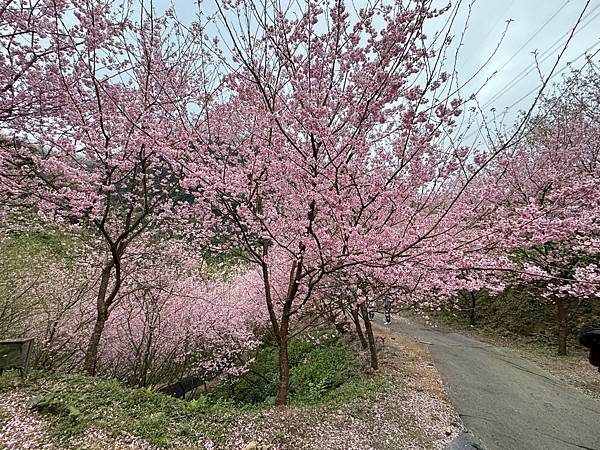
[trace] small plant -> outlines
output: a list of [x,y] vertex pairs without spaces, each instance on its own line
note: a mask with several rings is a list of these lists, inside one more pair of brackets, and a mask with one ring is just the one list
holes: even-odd
[[8,370],[3,372],[3,373],[0,377],[0,392],[11,390],[23,385],[26,381],[20,376],[17,370]]
[[32,406],[32,409],[37,411],[42,414],[52,416],[56,419],[59,426],[59,433],[66,429],[69,430],[69,434],[78,434],[82,432],[86,429],[87,425],[82,419],[81,411],[76,407],[66,398],[59,393],[51,392],[37,399]]
[[281,432],[277,432],[272,439],[272,442],[275,444],[285,444],[286,442],[286,438],[285,434]]
[[188,407],[190,411],[197,411],[204,408],[206,405],[206,401],[205,397],[200,397],[197,399],[193,399],[188,403]]

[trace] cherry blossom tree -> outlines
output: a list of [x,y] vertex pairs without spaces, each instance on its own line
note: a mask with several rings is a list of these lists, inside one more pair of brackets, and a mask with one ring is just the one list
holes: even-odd
[[[23,119],[40,111],[39,96],[41,90],[33,89],[45,84],[43,74],[44,68],[49,68],[55,49],[61,45],[66,52],[65,42],[56,27],[56,21],[60,21],[67,15],[67,11],[79,9],[79,2],[66,1],[62,2],[46,1],[30,2],[5,0],[0,3],[0,118],[2,128],[23,126]],[[51,83],[43,87],[55,92]]]
[[[5,198],[18,198],[34,208],[45,220],[89,238],[103,258],[96,298],[96,319],[87,347],[84,368],[90,375],[95,372],[98,350],[103,330],[123,284],[123,261],[134,242],[164,233],[176,234],[191,226],[181,208],[190,202],[180,182],[181,168],[176,160],[195,142],[194,131],[200,125],[206,93],[212,80],[207,77],[202,28],[197,22],[189,26],[182,25],[170,9],[161,17],[142,3],[137,4],[139,19],[133,20],[122,7],[109,1],[75,2],[76,9],[55,10],[37,31],[45,43],[45,28],[52,27],[52,39],[44,53],[45,63],[36,68],[38,78],[20,77],[21,93],[30,89],[38,95],[36,107],[40,114],[29,115],[26,122],[3,139],[0,178]],[[200,227],[202,217],[198,214],[193,225]],[[10,69],[4,67],[5,77],[10,78]],[[46,2],[49,9],[58,2]],[[23,6],[29,2],[15,2]]]
[[530,125],[527,141],[497,160],[492,175],[497,195],[495,201],[498,209],[488,224],[491,236],[497,241],[496,248],[511,255],[513,282],[523,282],[538,286],[543,296],[556,305],[559,354],[566,354],[569,306],[577,298],[599,297],[598,277],[600,194],[599,187],[600,175],[599,168],[600,118],[596,107],[599,96],[599,72],[592,60],[584,68],[571,74],[551,96],[544,99],[539,112]]
[[[1,51],[0,83],[5,87],[0,111],[9,121],[0,140],[0,201],[34,209],[42,219],[84,239],[98,261],[91,272],[99,274],[83,368],[94,375],[100,350],[107,355],[106,368],[126,361],[142,384],[160,359],[188,363],[179,344],[192,346],[196,367],[205,370],[237,370],[226,354],[236,342],[242,354],[256,345],[249,325],[229,316],[224,328],[211,328],[219,311],[244,308],[243,318],[256,314],[254,299],[264,299],[270,327],[279,352],[279,386],[275,404],[285,404],[289,390],[288,343],[297,317],[332,299],[331,289],[339,289],[362,314],[369,341],[374,341],[364,301],[393,293],[428,293],[427,306],[462,289],[475,289],[484,283],[477,270],[518,264],[505,256],[510,251],[578,238],[581,249],[596,246],[593,214],[577,219],[595,178],[571,186],[551,170],[551,192],[539,191],[537,171],[551,161],[558,166],[578,163],[579,159],[561,159],[557,137],[531,135],[542,143],[540,153],[531,154],[532,146],[518,145],[511,153],[529,117],[527,113],[512,136],[483,150],[457,142],[457,128],[471,99],[464,98],[454,73],[445,72],[456,8],[435,9],[430,0],[391,0],[351,10],[343,0],[293,3],[218,0],[214,19],[222,40],[209,41],[203,23],[182,24],[170,8],[160,17],[142,1],[128,9],[110,1],[39,1],[34,8],[23,0],[0,7]],[[209,240],[217,251],[231,251],[253,264],[243,295],[225,283],[207,287],[186,263],[160,265],[159,243],[182,235],[197,247]],[[572,279],[597,279],[597,264],[577,266]],[[450,17],[440,32],[425,36],[426,24]],[[183,320],[188,337],[167,339]],[[588,122],[579,119],[571,128],[586,134]],[[112,313],[117,311],[108,340],[102,338]],[[549,120],[535,130],[558,130],[557,124]],[[372,367],[377,368],[374,342],[370,342]],[[190,298],[201,303],[203,309],[191,308]],[[221,66],[229,70],[221,85]],[[498,165],[487,167],[500,155]]]
[[[439,294],[437,301],[432,290],[440,291],[441,284],[436,288],[435,284],[443,277],[429,273],[415,266],[409,269],[402,265],[389,264],[385,267],[350,266],[345,270],[338,270],[326,276],[315,291],[315,305],[318,315],[324,315],[337,324],[347,318],[352,322],[362,348],[369,351],[371,368],[377,370],[379,366],[375,335],[373,330],[371,314],[375,312],[386,299],[392,301],[397,307],[412,308],[426,308],[445,300],[446,296]],[[446,270],[447,276],[453,276],[454,271]]]
[[[231,54],[232,74],[227,78],[229,94],[212,108],[201,153],[215,155],[210,172],[204,162],[196,169],[192,160],[187,166],[190,186],[211,186],[202,193],[214,204],[223,225],[232,232],[219,245],[237,248],[262,271],[263,291],[274,339],[278,346],[280,382],[275,404],[285,404],[289,388],[288,343],[293,318],[316,299],[315,292],[324,279],[337,272],[398,266],[397,276],[406,275],[403,285],[409,285],[415,274],[432,273],[442,267],[446,274],[431,281],[441,290],[451,291],[461,285],[453,274],[477,238],[474,234],[478,197],[471,187],[477,174],[502,148],[483,151],[457,146],[448,139],[466,103],[452,87],[455,79],[441,69],[450,40],[447,30],[428,39],[423,32],[424,23],[447,12],[433,9],[427,0],[409,4],[398,2],[348,12],[344,2],[311,1],[299,8],[268,1],[260,3],[240,1],[218,3],[219,26],[225,31],[223,42]],[[455,284],[442,283],[443,278]]]
[[125,296],[115,308],[102,345],[100,370],[137,385],[158,384],[172,382],[189,375],[198,376],[206,381],[224,375],[236,375],[244,372],[252,361],[252,352],[260,342],[266,320],[266,312],[255,288],[256,278],[252,272],[237,270],[227,280],[209,278],[197,255],[181,249],[181,244],[164,243],[168,247],[157,254],[157,258],[150,259],[142,254],[141,266],[129,279]]

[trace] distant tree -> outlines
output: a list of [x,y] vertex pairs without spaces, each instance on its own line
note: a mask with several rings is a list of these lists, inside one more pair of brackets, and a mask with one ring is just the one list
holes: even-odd
[[512,281],[533,283],[542,288],[543,296],[556,305],[559,354],[566,354],[569,310],[569,305],[577,298],[600,297],[598,260],[600,256],[600,115],[597,106],[600,95],[600,74],[596,65],[590,60],[585,68],[568,76],[554,94],[545,98],[529,130],[527,141],[497,161],[495,176],[497,212],[489,229],[498,238],[497,249],[504,248],[511,256],[517,278]]

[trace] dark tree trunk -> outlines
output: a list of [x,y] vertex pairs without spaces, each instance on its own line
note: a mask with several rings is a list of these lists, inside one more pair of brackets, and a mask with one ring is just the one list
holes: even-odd
[[360,307],[363,316],[363,320],[365,325],[365,329],[367,336],[368,344],[370,355],[370,365],[373,370],[378,370],[378,358],[374,335],[372,329],[371,322],[368,316],[368,312],[366,304],[362,303]]
[[229,376],[228,381],[230,392],[230,394],[232,398],[235,398],[235,386],[230,377]]
[[150,369],[151,363],[152,339],[153,331],[152,333],[152,328],[150,328],[145,348],[144,353],[141,370],[140,371],[140,380],[139,382],[141,386],[145,387],[147,384],[148,373]]
[[[293,261],[290,273],[290,278],[286,298],[284,303],[280,321],[277,318],[274,303],[271,294],[268,266],[262,263],[263,280],[265,291],[265,296],[273,333],[278,349],[279,384],[275,403],[276,407],[286,405],[289,392],[289,366],[288,343],[290,320],[292,313],[292,305],[298,289],[298,283],[301,273],[301,264]],[[267,246],[263,243],[263,256],[267,256]]]
[[365,337],[361,327],[360,322],[358,308],[351,308],[351,313],[352,319],[354,323],[357,335],[358,335],[363,350],[366,350],[368,347],[368,343]]
[[558,331],[557,335],[558,341],[558,355],[567,355],[567,348],[568,326],[568,303],[566,298],[556,298],[557,312],[557,321]]
[[87,347],[84,362],[84,371],[89,375],[94,376],[96,372],[96,366],[101,338],[105,326],[106,320],[105,315],[99,313],[96,319],[95,325]]
[[471,305],[470,310],[469,321],[470,325],[475,325],[475,321],[476,315],[475,316],[476,310],[476,298],[473,292],[470,292]]
[[[277,395],[275,401],[275,406],[281,406],[286,405],[289,392],[289,357],[288,348],[289,326],[290,313],[292,304],[295,294],[295,287],[290,279],[290,286],[288,290],[288,296],[284,305],[277,340],[278,350],[279,383]],[[293,273],[296,268],[292,268]]]
[[275,401],[275,406],[281,406],[286,404],[289,391],[289,361],[287,337],[278,344],[279,383],[277,394]]
[[101,338],[108,315],[108,311],[106,305],[106,299],[109,282],[113,264],[111,260],[103,269],[97,298],[97,313],[94,328],[89,340],[85,355],[84,364],[83,368],[86,373],[93,376],[96,372],[96,366]]

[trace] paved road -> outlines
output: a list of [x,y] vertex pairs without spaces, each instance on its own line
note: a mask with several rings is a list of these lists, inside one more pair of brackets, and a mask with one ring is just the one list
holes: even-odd
[[395,319],[390,326],[392,330],[409,334],[428,344],[435,363],[447,387],[450,399],[461,416],[466,427],[479,437],[487,450],[552,450],[589,449],[600,450],[600,401],[586,395],[564,384],[542,369],[506,349],[500,349],[459,334],[440,331],[413,324],[404,319]]

